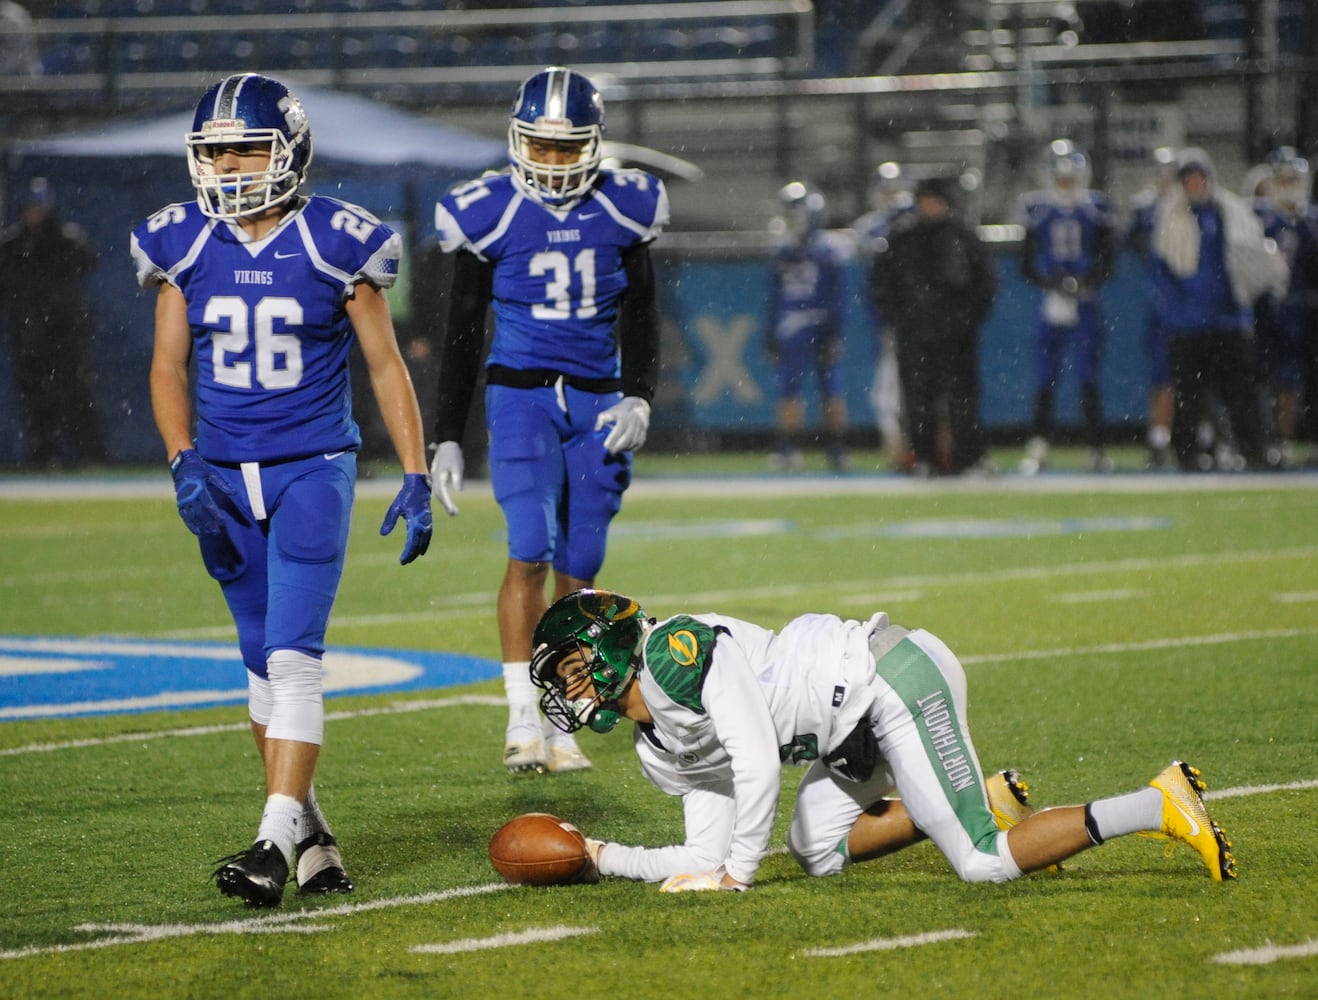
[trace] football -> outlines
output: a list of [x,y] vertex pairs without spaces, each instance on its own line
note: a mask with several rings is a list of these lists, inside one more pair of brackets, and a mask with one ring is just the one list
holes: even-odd
[[508,821],[493,836],[489,845],[489,858],[494,868],[510,883],[542,886],[569,884],[580,880],[590,869],[590,860],[584,836],[572,823],[547,813],[527,813]]

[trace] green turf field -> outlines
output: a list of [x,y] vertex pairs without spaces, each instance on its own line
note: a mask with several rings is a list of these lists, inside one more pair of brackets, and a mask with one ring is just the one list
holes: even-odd
[[[963,885],[927,843],[828,880],[807,879],[781,849],[798,770],[787,770],[773,853],[751,893],[661,896],[653,886],[626,882],[548,889],[503,887],[485,856],[489,836],[507,818],[525,811],[552,811],[600,838],[658,845],[681,836],[680,808],[640,778],[625,731],[580,740],[596,767],[582,774],[513,778],[502,773],[502,684],[333,699],[317,785],[359,888],[352,896],[303,900],[291,891],[277,912],[248,911],[207,882],[213,861],[250,841],[264,794],[242,707],[0,722],[0,997],[494,997],[498,998],[992,996],[1089,997],[1318,997],[1318,516],[1318,477],[1050,476],[922,483],[867,472],[868,455],[851,477],[760,477],[761,457],[676,461],[642,455],[640,476],[616,525],[601,585],[637,596],[652,614],[716,610],[772,625],[813,609],[862,618],[877,609],[940,634],[967,664],[972,732],[985,770],[1020,768],[1041,807],[1139,787],[1176,755],[1199,766],[1209,784],[1209,808],[1234,841],[1240,880],[1218,885],[1191,851],[1132,836],[1074,858],[1060,875],[1040,873],[1006,885]],[[233,638],[227,612],[175,511],[166,473],[96,479],[0,481],[0,636],[80,636],[211,642]],[[397,566],[401,537],[376,534],[394,487],[387,471],[363,484],[330,644],[498,656],[493,604],[504,561],[499,514],[484,483],[469,483],[456,520],[438,511],[432,552],[411,567]]]

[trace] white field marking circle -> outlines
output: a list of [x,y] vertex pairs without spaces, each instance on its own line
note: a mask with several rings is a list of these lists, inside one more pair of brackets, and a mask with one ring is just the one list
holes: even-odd
[[414,945],[408,949],[411,953],[428,954],[454,954],[514,946],[531,943],[550,942],[599,933],[599,927],[578,928],[559,925],[496,935],[484,938],[469,938],[438,944]]
[[903,949],[952,940],[967,939],[977,937],[977,932],[959,929],[948,929],[898,937],[872,940],[844,946],[807,949],[800,954],[806,957],[838,957],[874,951]]
[[1259,965],[1270,964],[1279,960],[1291,958],[1304,958],[1318,955],[1318,939],[1310,939],[1300,944],[1285,946],[1270,943],[1260,948],[1236,950],[1215,955],[1212,959],[1215,964],[1234,965]]

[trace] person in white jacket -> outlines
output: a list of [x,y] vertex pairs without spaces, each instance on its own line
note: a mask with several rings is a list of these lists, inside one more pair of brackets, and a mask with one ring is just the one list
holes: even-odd
[[1158,202],[1151,242],[1155,312],[1166,333],[1175,398],[1170,440],[1180,467],[1187,471],[1212,468],[1213,460],[1197,441],[1198,424],[1219,400],[1226,409],[1238,450],[1248,467],[1268,467],[1255,381],[1256,369],[1253,341],[1253,303],[1264,293],[1284,294],[1289,280],[1289,268],[1249,204],[1216,182],[1212,161],[1204,150],[1190,146],[1176,154],[1177,182]]
[[1049,866],[1114,836],[1144,832],[1190,843],[1217,881],[1236,877],[1230,841],[1204,808],[1199,771],[1175,760],[1141,790],[1076,806],[1033,812],[1015,771],[984,777],[966,724],[966,674],[951,649],[928,631],[893,625],[883,612],[862,622],[825,614],[802,614],[776,632],[737,618],[705,613],[654,620],[633,599],[605,590],[582,590],[555,601],[537,625],[530,669],[547,719],[566,731],[611,731],[623,717],[635,722],[633,740],[645,776],[663,792],[682,798],[687,840],[678,846],[644,847],[586,839],[598,874],[661,883],[662,892],[749,888],[770,846],[784,763],[810,766],[798,789],[787,847],[806,873],[822,877],[929,837],[965,881],[1007,881]]

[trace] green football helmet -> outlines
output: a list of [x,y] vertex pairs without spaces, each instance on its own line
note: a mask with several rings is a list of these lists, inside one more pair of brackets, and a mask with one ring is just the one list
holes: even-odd
[[[545,715],[557,728],[570,733],[587,726],[602,734],[614,729],[622,715],[618,700],[636,672],[647,619],[644,609],[633,599],[605,590],[579,590],[558,600],[543,615],[534,632],[530,673],[532,681],[544,691],[539,703]],[[589,697],[569,699],[568,688],[585,673],[595,692]],[[580,665],[562,667],[564,659],[580,653]]]

